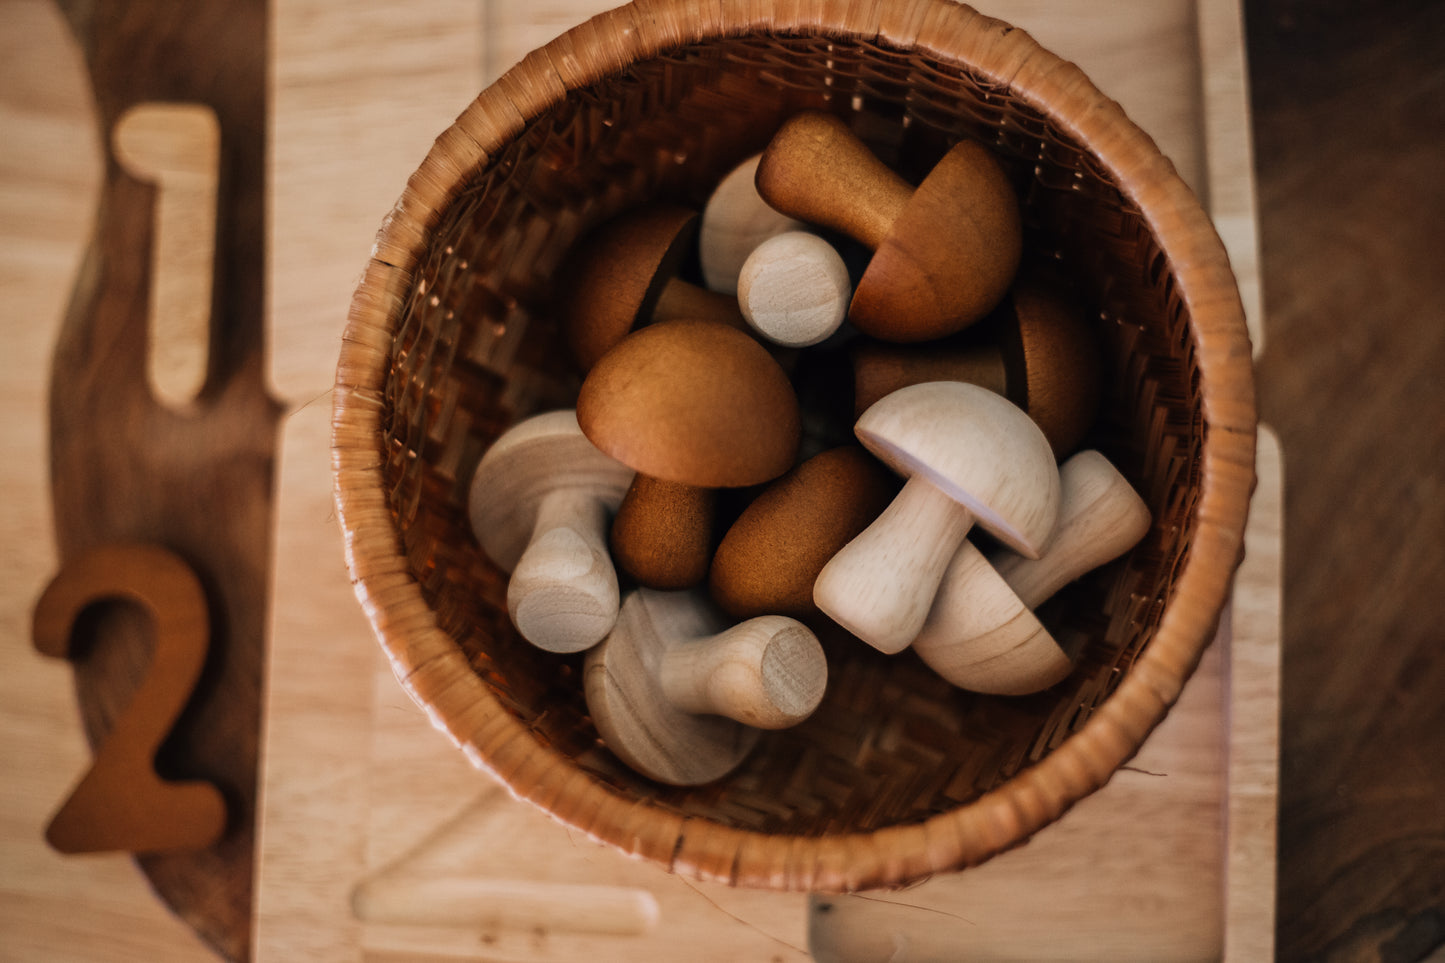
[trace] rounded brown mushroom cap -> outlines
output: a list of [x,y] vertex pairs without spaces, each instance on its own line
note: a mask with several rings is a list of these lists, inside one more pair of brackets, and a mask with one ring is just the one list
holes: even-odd
[[745,618],[771,613],[803,618],[817,612],[812,585],[828,560],[878,517],[898,491],[897,481],[889,471],[859,447],[850,445],[827,450],[807,460],[773,483],[749,505],[728,530],[714,556],[710,572],[711,597],[730,615]]
[[1102,360],[1099,345],[1080,306],[1070,300],[1063,291],[1033,280],[1017,284],[1011,298],[1016,323],[1009,326],[1009,334],[1002,347],[1009,374],[1009,396],[1041,426],[1057,457],[1061,459],[1076,449],[1096,420],[1100,401]]
[[1022,223],[1017,200],[1002,166],[987,148],[967,140],[954,146],[923,180],[874,254],[854,293],[848,318],[860,331],[887,340],[913,342],[942,337],[980,320],[1002,300],[1015,276],[1022,254]]
[[929,382],[898,389],[869,408],[855,425],[855,432],[864,446],[906,478],[920,475],[973,513],[977,523],[1019,553],[1035,559],[1044,551],[1057,519],[1060,501],[1060,476],[1047,440],[1033,419],[1008,400],[984,388],[960,382]]
[[640,315],[649,315],[666,284],[675,274],[697,229],[698,215],[687,208],[654,203],[616,217],[582,240],[559,272],[559,280],[568,289],[559,309],[562,326],[578,364],[585,372],[630,332]]
[[797,399],[785,373],[764,347],[740,330],[706,321],[673,321],[654,324],[630,334],[596,364],[582,384],[577,403],[577,417],[584,433],[599,449],[644,475],[701,487],[741,487],[769,481],[792,467],[801,438],[801,425]]

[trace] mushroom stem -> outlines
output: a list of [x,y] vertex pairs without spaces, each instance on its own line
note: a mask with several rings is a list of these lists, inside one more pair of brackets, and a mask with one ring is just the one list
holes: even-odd
[[903,387],[928,381],[960,381],[983,387],[1001,396],[1008,397],[1008,376],[1002,353],[996,345],[983,345],[964,348],[888,344],[874,341],[858,346],[853,352],[855,403],[855,418],[860,417],[872,404]]
[[619,587],[606,545],[608,517],[607,509],[590,489],[564,488],[547,493],[539,502],[532,537],[512,573],[507,592],[508,610],[514,624],[526,640],[545,650],[563,653],[582,651],[602,640],[614,625],[619,607]]
[[803,221],[838,230],[872,249],[880,247],[915,191],[911,185],[876,157],[841,120],[823,112],[808,111],[794,117],[780,129],[762,156],[756,175],[757,192],[775,209]]
[[1003,555],[996,563],[997,571],[1028,608],[1035,608],[1077,577],[1123,554],[1143,538],[1152,522],[1147,505],[1117,469],[1100,452],[1089,450],[1074,455],[1061,467],[1062,509],[1056,530],[1046,554],[1036,561],[1011,553]]
[[702,320],[720,323],[748,332],[752,332],[734,296],[715,292],[675,277],[666,281],[647,320],[650,324],[673,320]]
[[638,473],[624,497],[612,526],[610,541],[614,563],[644,586],[660,589],[682,589],[700,584],[706,577],[711,558],[713,519],[715,507],[715,490],[660,479]]
[[825,564],[814,586],[814,600],[820,609],[857,637],[887,654],[899,652],[910,644],[922,628],[945,570],[974,523],[974,514],[919,474],[912,475],[894,500],[873,523]]
[[762,616],[744,622],[715,636],[691,640],[667,651],[660,668],[659,681],[666,698],[677,708],[688,713],[721,715],[761,729],[782,729],[796,724],[811,714],[821,700],[826,682],[826,660],[816,637],[800,623],[782,616]]
[[991,564],[972,544],[963,544],[947,569],[928,618],[913,647],[923,661],[951,683],[974,691],[1013,695],[1034,692],[1055,684],[1069,673],[1073,663],[1031,611],[1073,579],[1123,554],[1145,535],[1150,525],[1150,511],[1128,482],[1098,451],[1085,451],[1071,457],[1060,469],[1062,495],[1060,517],[1047,551],[1036,561],[1005,551]]

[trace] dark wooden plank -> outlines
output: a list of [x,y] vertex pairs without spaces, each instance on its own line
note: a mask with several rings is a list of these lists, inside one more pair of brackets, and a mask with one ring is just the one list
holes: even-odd
[[[56,348],[51,395],[52,487],[61,564],[101,542],[123,539],[159,543],[187,559],[203,581],[212,613],[212,648],[196,691],[156,761],[163,774],[214,781],[226,794],[232,817],[220,842],[200,852],[139,857],[139,862],[160,897],[221,954],[235,960],[248,956],[260,702],[274,446],[280,409],[265,391],[263,357],[264,182],[266,78],[266,4],[260,0],[182,3],[64,0],[61,4],[87,57],[104,143],[123,110],[144,101],[191,101],[210,105],[221,123],[221,150],[210,368],[207,388],[193,409],[166,409],[152,398],[146,381],[145,336],[155,190],[127,176],[108,155],[94,239]],[[87,734],[94,744],[109,730],[137,685],[152,646],[148,622],[135,609],[110,605],[83,623],[89,655],[76,664],[77,687]]]
[[1439,234],[1445,212],[1445,6],[1434,0],[1253,0],[1247,5],[1268,341],[1259,367],[1262,417],[1279,430],[1287,462],[1278,947],[1282,960],[1418,960],[1445,947],[1445,473],[1445,271]]

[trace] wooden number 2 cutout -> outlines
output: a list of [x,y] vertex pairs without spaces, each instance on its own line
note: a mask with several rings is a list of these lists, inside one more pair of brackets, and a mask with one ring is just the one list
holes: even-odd
[[132,600],[150,610],[156,639],[152,661],[134,696],[97,752],[93,765],[51,821],[45,836],[53,848],[66,853],[113,851],[151,852],[206,848],[220,838],[227,816],[224,798],[214,785],[201,781],[169,782],[161,779],[154,770],[154,756],[190,696],[203,665],[209,641],[209,616],[204,592],[193,570],[173,553],[152,544],[120,544],[96,548],[64,567],[42,594],[34,611],[33,639],[40,653],[69,659],[75,619],[88,605],[110,599]]

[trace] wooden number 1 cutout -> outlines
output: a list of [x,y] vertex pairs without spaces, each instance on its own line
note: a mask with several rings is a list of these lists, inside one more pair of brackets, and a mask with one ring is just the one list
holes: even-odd
[[210,635],[207,602],[198,578],[186,563],[166,549],[143,543],[98,547],[65,566],[40,597],[34,613],[33,639],[40,653],[59,658],[71,658],[73,629],[79,613],[93,603],[108,600],[134,601],[149,610],[155,631],[154,656],[136,692],[97,753],[92,766],[51,821],[45,836],[53,848],[66,853],[113,851],[151,852],[206,848],[222,836],[227,816],[224,798],[215,785],[200,781],[171,782],[160,779],[154,768],[155,754],[188,700],[204,663]]

